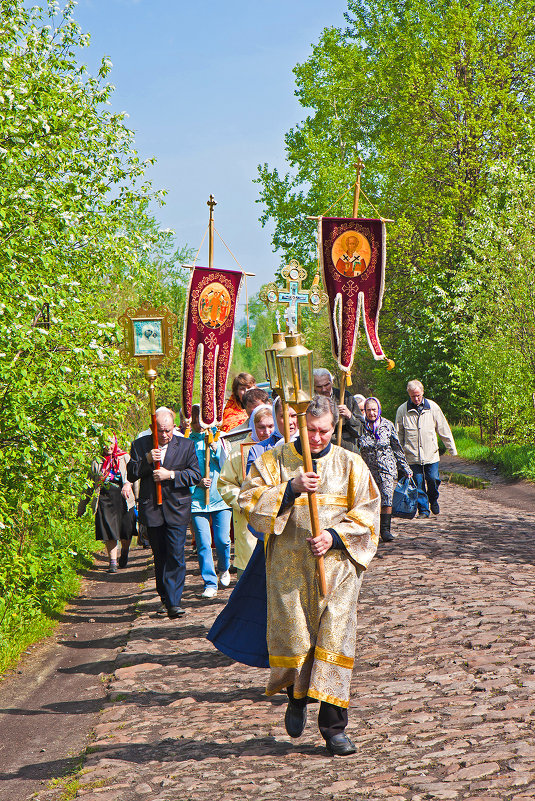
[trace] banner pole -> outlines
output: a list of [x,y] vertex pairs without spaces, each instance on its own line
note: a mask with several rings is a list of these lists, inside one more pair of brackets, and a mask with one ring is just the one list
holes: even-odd
[[358,218],[359,197],[360,193],[361,175],[362,169],[364,164],[360,157],[359,157],[356,164],[357,172],[357,179],[355,185],[354,191],[353,208],[353,218]]
[[[360,194],[361,174],[363,166],[363,162],[359,156],[356,166],[357,172],[357,178],[354,189],[353,208],[353,217],[355,220],[358,216],[359,198]],[[345,393],[347,382],[347,373],[344,371],[340,371],[340,394],[339,405],[344,405],[345,401]],[[339,447],[341,444],[343,419],[341,416],[338,421],[337,430],[336,442]]]
[[208,266],[212,269],[214,265],[214,223],[213,212],[214,208],[217,204],[212,194],[210,194],[209,201],[206,202],[210,209],[209,214],[209,262]]
[[[213,214],[215,205],[217,205],[213,195],[211,194],[208,202],[207,200],[207,204],[209,207],[209,254],[208,265],[210,269],[213,269],[214,263],[214,218]],[[212,433],[210,429],[205,432],[205,477],[207,480],[210,476],[210,444],[212,440]],[[205,504],[207,508],[209,504],[210,489],[207,486],[205,489]]]
[[[212,441],[212,433],[211,429],[207,429],[205,432],[205,479],[210,479],[210,445]],[[210,503],[210,488],[206,486],[205,491],[205,504],[207,508]]]
[[[158,443],[155,400],[155,383],[157,376],[157,371],[154,369],[148,369],[145,374],[149,384],[148,388],[151,417],[151,428],[152,432],[153,448],[156,449],[159,447]],[[156,490],[156,495],[157,505],[162,505],[162,490],[160,482],[155,482]],[[154,461],[154,469],[159,469],[161,466],[161,461]]]
[[[339,405],[343,405],[345,402],[345,392],[347,379],[347,375],[345,371],[341,371],[340,376],[340,392]],[[344,420],[340,414],[337,426],[336,443],[339,447],[341,445],[342,429],[343,424]]]

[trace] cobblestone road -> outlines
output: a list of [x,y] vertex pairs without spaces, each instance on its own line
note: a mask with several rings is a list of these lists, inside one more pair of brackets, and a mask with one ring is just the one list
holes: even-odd
[[[382,800],[458,799],[464,801],[533,801],[535,795],[534,605],[533,601],[535,512],[520,512],[482,500],[481,492],[450,485],[441,493],[442,515],[429,521],[396,522],[397,541],[381,549],[364,579],[359,608],[359,651],[353,679],[349,734],[358,746],[357,754],[348,758],[327,757],[312,714],[303,738],[292,742],[283,729],[284,697],[264,698],[262,693],[267,672],[237,665],[213,650],[204,635],[231,591],[223,591],[213,603],[196,597],[203,587],[191,553],[184,604],[188,614],[178,624],[155,617],[156,601],[152,579],[143,590],[140,610],[125,650],[119,654],[109,686],[109,700],[100,716],[79,781],[78,796],[88,801],[205,801],[293,799]],[[60,787],[39,791],[38,801],[56,801],[64,790]]]

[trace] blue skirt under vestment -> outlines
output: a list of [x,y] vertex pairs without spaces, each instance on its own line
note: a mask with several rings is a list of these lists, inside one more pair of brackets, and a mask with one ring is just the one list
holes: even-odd
[[207,637],[219,651],[238,662],[249,666],[265,668],[269,667],[269,659],[266,636],[267,628],[267,597],[264,546],[263,542],[259,540],[241,577],[237,583],[226,605],[214,622]]

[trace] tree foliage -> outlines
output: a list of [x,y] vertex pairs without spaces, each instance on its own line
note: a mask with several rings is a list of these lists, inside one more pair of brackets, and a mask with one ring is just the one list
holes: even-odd
[[488,431],[492,441],[503,442],[513,438],[522,443],[533,441],[535,421],[534,399],[535,381],[535,299],[533,291],[533,276],[535,268],[535,237],[533,231],[535,212],[534,172],[532,159],[518,151],[515,159],[495,162],[488,169],[489,189],[476,205],[473,217],[467,229],[464,262],[456,278],[457,284],[465,287],[467,324],[461,340],[463,357],[455,371],[456,384],[461,391],[467,392],[473,404],[474,414]]
[[13,587],[23,588],[38,610],[46,560],[38,561],[45,543],[63,542],[64,520],[71,520],[70,532],[74,542],[78,531],[72,520],[86,483],[87,468],[96,451],[98,434],[104,425],[120,431],[127,420],[133,424],[145,396],[144,380],[137,370],[128,370],[119,362],[117,316],[124,307],[145,298],[157,302],[170,297],[179,308],[184,281],[177,273],[170,277],[173,245],[172,233],[160,230],[148,212],[148,200],[158,198],[143,175],[150,161],[141,161],[122,115],[110,112],[107,107],[113,87],[105,82],[112,64],[105,58],[96,77],[91,77],[77,61],[76,52],[88,42],[73,18],[74,2],[69,1],[62,13],[54,3],[28,10],[22,0],[1,0],[0,9],[0,345],[0,624],[9,629],[10,614],[18,626],[13,606]]
[[[422,377],[429,391],[451,413],[457,412],[451,401],[452,371],[462,358],[459,345],[465,325],[465,289],[454,280],[463,260],[467,233],[477,201],[493,188],[488,166],[499,159],[508,159],[520,147],[529,150],[534,101],[535,49],[535,3],[530,0],[432,0],[380,0],[376,4],[349,0],[346,29],[326,28],[307,61],[296,66],[297,97],[309,115],[285,135],[289,172],[284,175],[264,164],[259,169],[260,199],[264,207],[262,222],[275,222],[274,244],[284,257],[314,260],[315,226],[305,216],[325,213],[353,179],[357,152],[364,160],[363,186],[370,202],[361,196],[360,214],[394,219],[389,225],[387,288],[381,319],[382,339],[405,378]],[[330,210],[331,214],[351,215],[352,192]]]

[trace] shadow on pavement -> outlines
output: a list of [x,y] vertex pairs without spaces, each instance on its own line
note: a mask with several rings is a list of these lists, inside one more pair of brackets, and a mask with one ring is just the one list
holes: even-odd
[[415,521],[404,521],[397,531],[401,535],[386,548],[381,546],[381,556],[393,555],[409,557],[413,555],[424,555],[431,559],[468,558],[495,563],[497,560],[510,564],[535,564],[535,546],[531,524],[521,520],[507,521],[497,516],[489,516],[484,518],[471,529],[467,529],[466,525],[462,520],[449,522],[447,529],[437,528],[440,518],[432,518],[429,522]]
[[[309,756],[326,755],[325,749],[322,745],[301,744],[279,741],[272,737],[249,739],[239,743],[220,744],[209,739],[197,740],[188,738],[180,739],[166,739],[153,745],[137,744],[114,745],[91,748],[92,753],[98,754],[100,759],[116,760],[138,764],[147,763],[155,760],[159,762],[177,762],[189,760],[201,761],[205,759],[222,759],[245,756],[283,756],[289,753],[298,753]],[[76,764],[74,759],[62,759],[47,762],[28,764],[11,773],[0,773],[0,781],[22,779],[44,780],[64,775]]]
[[[232,665],[234,661],[219,652],[215,651],[191,651],[181,654],[160,655],[147,653],[126,654],[122,664],[118,665],[115,659],[111,668],[125,667],[145,663],[158,664],[164,667],[173,666],[179,668],[187,667],[194,669],[210,668],[215,669]],[[57,673],[86,673],[91,674],[103,672],[102,662],[89,662],[75,665],[71,667],[59,668]]]

